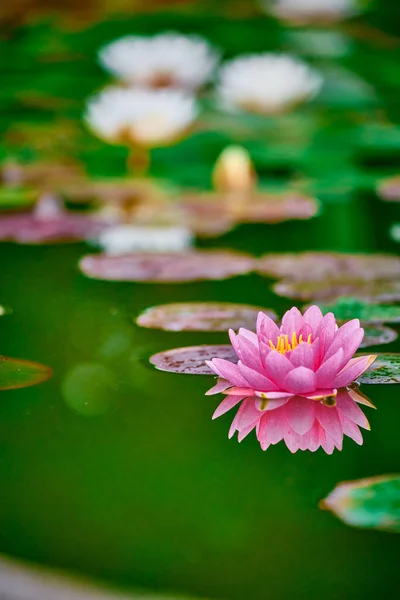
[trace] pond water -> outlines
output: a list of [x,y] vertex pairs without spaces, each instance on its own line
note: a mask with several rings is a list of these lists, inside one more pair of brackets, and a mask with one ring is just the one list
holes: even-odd
[[[0,410],[0,551],[7,555],[104,579],[118,586],[231,600],[348,598],[364,600],[390,594],[397,574],[398,539],[394,534],[350,528],[317,506],[338,482],[398,471],[400,459],[398,428],[400,409],[397,385],[363,387],[379,410],[366,410],[372,427],[361,448],[346,438],[342,452],[290,453],[282,443],[262,453],[253,433],[240,444],[226,438],[231,416],[211,421],[218,399],[204,396],[211,383],[208,377],[178,375],[156,371],[147,361],[152,354],[174,347],[228,343],[227,333],[168,332],[137,327],[133,321],[146,307],[171,302],[223,301],[260,305],[274,309],[280,315],[296,302],[271,292],[272,280],[254,274],[225,280],[178,284],[156,284],[98,281],[85,278],[77,267],[80,257],[94,250],[84,243],[35,245],[0,244],[0,304],[13,309],[0,322],[1,354],[43,362],[53,368],[53,378],[39,386],[3,392]],[[284,188],[305,173],[311,191],[321,200],[322,212],[314,219],[273,224],[242,225],[221,237],[198,241],[200,247],[237,249],[258,256],[266,253],[309,250],[398,253],[398,244],[389,237],[390,226],[399,220],[399,205],[379,200],[373,182],[397,172],[400,157],[398,64],[400,45],[394,22],[399,15],[396,3],[384,2],[339,31],[350,48],[343,57],[310,57],[316,65],[349,70],[368,83],[376,99],[338,89],[339,101],[319,105],[305,144],[295,146],[290,156],[285,154],[290,140],[281,146],[253,133],[239,139],[235,133],[216,131],[214,125],[171,148],[155,150],[151,173],[179,184],[207,190],[214,161],[228,143],[243,143],[253,157],[262,185]],[[222,11],[207,15],[195,8],[175,12],[111,17],[78,28],[49,18],[21,24],[3,37],[1,119],[5,132],[1,156],[26,161],[71,153],[94,176],[122,176],[126,150],[100,142],[84,129],[46,146],[61,121],[78,122],[87,96],[108,80],[94,60],[98,46],[128,33],[151,33],[169,29],[198,32],[233,56],[242,52],[294,49],[293,34],[306,31],[283,26],[239,2],[234,19]],[[371,349],[399,353],[399,342]],[[315,116],[310,106],[299,113],[306,124]]]

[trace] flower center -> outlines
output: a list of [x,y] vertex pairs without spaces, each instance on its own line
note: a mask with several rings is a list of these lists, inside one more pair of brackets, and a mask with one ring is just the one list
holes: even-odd
[[289,342],[289,336],[284,334],[279,335],[275,344],[269,339],[269,344],[272,350],[278,351],[279,353],[283,354],[296,348],[299,344],[304,343],[311,345],[312,341],[312,334],[308,335],[307,341],[303,340],[303,335],[301,334],[298,338],[296,333],[294,331]]

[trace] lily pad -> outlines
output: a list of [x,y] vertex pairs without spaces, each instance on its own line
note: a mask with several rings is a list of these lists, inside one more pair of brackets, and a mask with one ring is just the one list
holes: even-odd
[[110,256],[106,254],[86,255],[80,260],[80,269],[87,276],[95,279],[117,281],[158,282],[172,283],[187,282],[199,280],[221,280],[251,272],[254,267],[254,259],[249,255],[242,253],[226,250],[192,250],[194,251],[167,253],[139,253],[116,256]]
[[[12,187],[2,187],[0,190],[0,209],[4,210],[24,208],[31,206],[36,202],[38,195],[37,191],[28,188]],[[1,219],[1,212],[0,217]]]
[[400,474],[385,475],[341,483],[321,502],[320,507],[325,510],[329,510],[348,525],[361,528],[376,529],[400,533]]
[[274,278],[283,278],[297,281],[301,280],[308,281],[320,281],[323,285],[327,279],[339,278],[354,278],[358,280],[368,281],[378,279],[387,279],[400,277],[400,256],[385,254],[348,254],[321,252],[305,252],[303,253],[292,253],[270,254],[265,255],[259,259],[257,271],[262,275]]
[[40,383],[50,378],[52,374],[51,368],[47,366],[38,363],[20,359],[14,359],[2,356],[0,358],[0,390],[8,390],[22,388],[32,386]]
[[397,339],[398,333],[394,330],[388,327],[380,326],[368,326],[364,326],[365,334],[359,348],[365,348],[371,346],[381,345],[390,343]]
[[330,303],[317,303],[323,313],[333,312],[337,320],[343,321],[357,318],[365,324],[396,323],[400,323],[400,306],[394,305],[388,305],[372,304],[365,302],[355,297],[341,297],[336,302]]
[[188,303],[174,303],[156,306],[148,308],[136,318],[136,323],[142,327],[160,329],[171,331],[226,331],[230,328],[236,330],[242,327],[255,331],[258,312],[262,310],[275,321],[277,317],[274,311],[250,305],[218,302],[190,302]]
[[347,276],[342,278],[336,277],[318,281],[313,278],[310,280],[282,280],[274,284],[272,289],[277,295],[302,300],[327,300],[327,302],[333,302],[339,299],[343,296],[355,296],[365,302],[389,302],[400,301],[400,280],[395,279],[366,281],[361,279],[352,279]]
[[400,353],[379,353],[376,359],[364,374],[362,374],[358,379],[359,383],[364,384],[396,384],[400,383]]
[[43,196],[36,205],[34,209],[29,212],[24,212],[0,214],[0,241],[12,241],[23,244],[36,244],[85,240],[94,237],[104,228],[104,224],[97,218],[84,214],[67,212],[58,200],[50,196]]
[[39,189],[59,188],[61,184],[65,184],[69,181],[74,181],[83,177],[83,172],[79,165],[71,162],[37,162],[25,164],[14,161],[6,161],[1,168],[1,180],[9,187],[5,188],[11,192],[14,186],[34,186]]
[[200,375],[216,375],[204,362],[213,358],[220,358],[228,360],[232,362],[237,362],[238,358],[231,345],[202,345],[200,346],[177,348],[161,352],[151,356],[150,361],[158,370],[177,373]]
[[272,194],[260,192],[246,198],[242,210],[239,214],[238,221],[242,223],[278,223],[290,220],[305,220],[314,217],[318,212],[319,208],[319,204],[315,199],[296,192],[291,192],[284,194]]

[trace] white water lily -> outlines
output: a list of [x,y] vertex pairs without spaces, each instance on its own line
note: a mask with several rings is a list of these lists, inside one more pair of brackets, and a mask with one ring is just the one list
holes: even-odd
[[265,53],[265,54],[244,55],[227,63],[221,68],[218,92],[221,104],[228,109],[237,109],[264,114],[275,114],[286,110],[314,97],[318,92],[322,84],[321,76],[301,61],[284,54]]
[[211,76],[219,59],[219,53],[211,47],[207,41],[199,36],[193,35],[187,36],[172,32],[166,32],[153,37],[129,36],[118,39],[101,49],[99,56],[101,64],[116,77],[132,85],[137,85],[143,87],[180,87],[191,90],[195,90],[204,84]]
[[89,100],[85,120],[94,133],[110,142],[145,146],[149,148],[168,145],[185,135],[197,116],[197,109],[195,99],[191,96],[179,90],[151,90],[111,87],[104,90]]
[[133,252],[177,252],[185,250],[192,246],[193,242],[193,236],[190,230],[185,227],[175,226],[141,226],[130,224],[119,224],[111,227],[102,232],[96,241],[103,249],[108,254],[118,255]]
[[279,17],[286,19],[303,22],[318,21],[334,22],[349,17],[358,12],[358,4],[356,0],[271,0],[273,1],[264,0],[262,3],[264,7],[272,12]]

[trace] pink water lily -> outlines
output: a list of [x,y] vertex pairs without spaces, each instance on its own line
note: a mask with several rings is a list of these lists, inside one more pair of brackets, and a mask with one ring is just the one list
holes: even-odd
[[368,356],[352,358],[363,338],[364,332],[357,318],[338,327],[333,312],[323,316],[319,308],[313,305],[302,315],[296,307],[285,313],[280,327],[261,311],[258,316],[256,333],[241,328],[237,336],[231,329],[229,333],[232,345],[239,359],[237,364],[216,357],[206,364],[221,378],[207,394],[224,393],[227,397],[213,414],[215,418],[242,402],[231,428],[230,436],[238,431],[240,440],[256,427],[257,436],[263,449],[284,439],[290,450],[309,449],[313,451],[322,446],[329,454],[335,446],[340,449],[345,434],[362,444],[358,425],[368,428],[368,422],[355,402],[366,403],[361,396],[345,389],[369,367],[376,357]]

